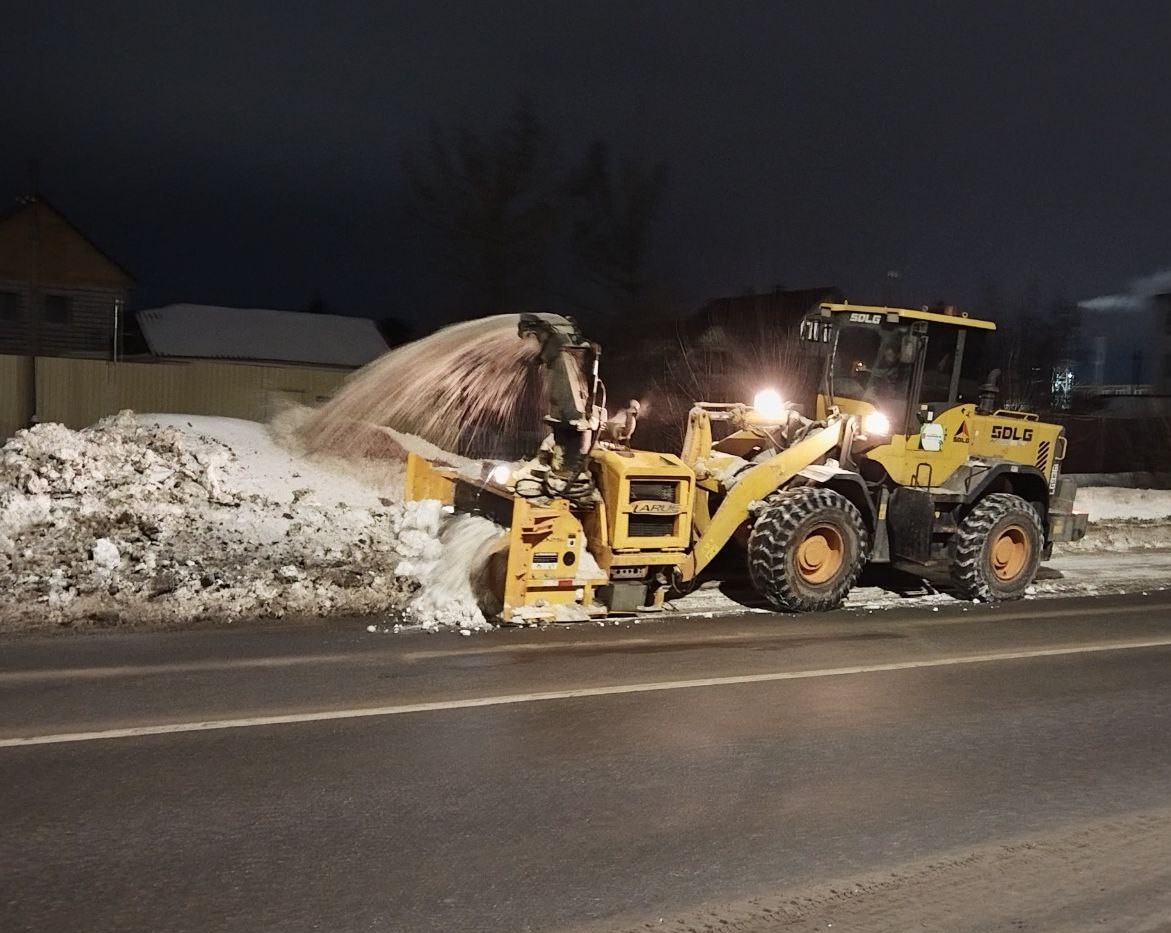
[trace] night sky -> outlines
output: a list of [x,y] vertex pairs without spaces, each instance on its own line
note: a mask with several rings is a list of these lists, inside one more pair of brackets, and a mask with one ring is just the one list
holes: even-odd
[[753,288],[839,285],[856,301],[882,300],[886,271],[901,273],[899,299],[916,304],[942,297],[972,306],[993,283],[1005,294],[1089,298],[1171,265],[1171,8],[1164,2],[889,3],[851,2],[464,2],[195,3],[7,4],[0,58],[0,197],[8,202],[28,190],[28,160],[40,158],[42,192],[138,277],[137,305],[182,301],[302,308],[317,289],[334,312],[401,316],[426,329],[442,303],[442,271],[406,213],[402,158],[426,140],[429,122],[487,130],[527,93],[571,160],[594,138],[607,138],[617,152],[670,163],[671,182],[657,236],[660,273],[684,306]]

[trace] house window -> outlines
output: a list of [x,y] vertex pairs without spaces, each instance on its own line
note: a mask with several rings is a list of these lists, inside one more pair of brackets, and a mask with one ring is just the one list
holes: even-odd
[[72,300],[69,296],[49,294],[44,297],[45,320],[52,323],[67,323],[70,318],[72,307]]
[[0,320],[7,321],[17,321],[23,318],[23,297],[21,293],[12,291],[0,291]]

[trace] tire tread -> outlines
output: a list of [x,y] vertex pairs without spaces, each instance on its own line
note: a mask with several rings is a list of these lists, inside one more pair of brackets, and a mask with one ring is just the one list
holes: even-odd
[[[860,575],[868,549],[869,533],[857,508],[838,492],[822,487],[807,486],[779,492],[770,498],[768,507],[758,516],[749,538],[748,553],[749,573],[754,586],[773,608],[782,611],[827,611],[839,607]],[[857,537],[858,547],[852,563],[847,572],[823,595],[812,596],[799,592],[789,574],[789,550],[801,525],[818,513],[827,510],[838,512],[846,525]]]
[[[989,533],[995,524],[1011,513],[1020,513],[1033,530],[1034,564],[1039,564],[1039,551],[1044,539],[1039,516],[1034,508],[1021,497],[1008,493],[992,493],[977,502],[960,523],[953,544],[954,557],[951,569],[952,580],[965,598],[989,602],[1005,599],[1019,598],[1024,593],[1024,586],[1019,594],[998,594],[983,572],[984,549],[989,539]],[[1035,565],[1026,586],[1031,583],[1036,571]]]

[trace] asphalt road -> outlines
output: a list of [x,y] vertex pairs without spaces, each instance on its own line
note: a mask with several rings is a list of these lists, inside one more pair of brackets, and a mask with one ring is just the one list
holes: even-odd
[[369,635],[359,624],[8,640],[0,648],[0,930],[499,931],[625,928],[712,904],[758,899],[1011,840],[1067,834],[1107,819],[1117,827],[1171,805],[1171,592],[1145,596],[1029,601],[1009,606],[840,614],[798,619],[762,616],[501,632],[479,637]]

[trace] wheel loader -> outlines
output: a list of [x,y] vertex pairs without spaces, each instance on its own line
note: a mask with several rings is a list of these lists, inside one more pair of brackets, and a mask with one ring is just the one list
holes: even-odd
[[956,313],[823,303],[801,320],[800,337],[824,361],[820,386],[808,415],[774,390],[762,390],[751,403],[698,403],[691,409],[680,455],[632,448],[637,403],[612,421],[606,415],[598,347],[587,340],[572,319],[552,314],[522,314],[519,335],[539,342],[539,360],[549,371],[548,435],[533,460],[520,464],[487,464],[478,478],[409,454],[406,481],[408,499],[439,499],[449,510],[486,515],[508,530],[477,574],[488,612],[513,622],[566,620],[661,609],[669,594],[685,592],[725,547],[742,548],[753,585],[773,609],[789,612],[829,610],[841,605],[866,563],[891,563],[925,573],[945,567],[962,597],[986,601],[1021,598],[1055,543],[1081,539],[1087,515],[1073,511],[1075,484],[1060,475],[1067,442],[1062,427],[1041,422],[1035,414],[999,408],[998,371],[983,372],[982,341],[996,325]]

